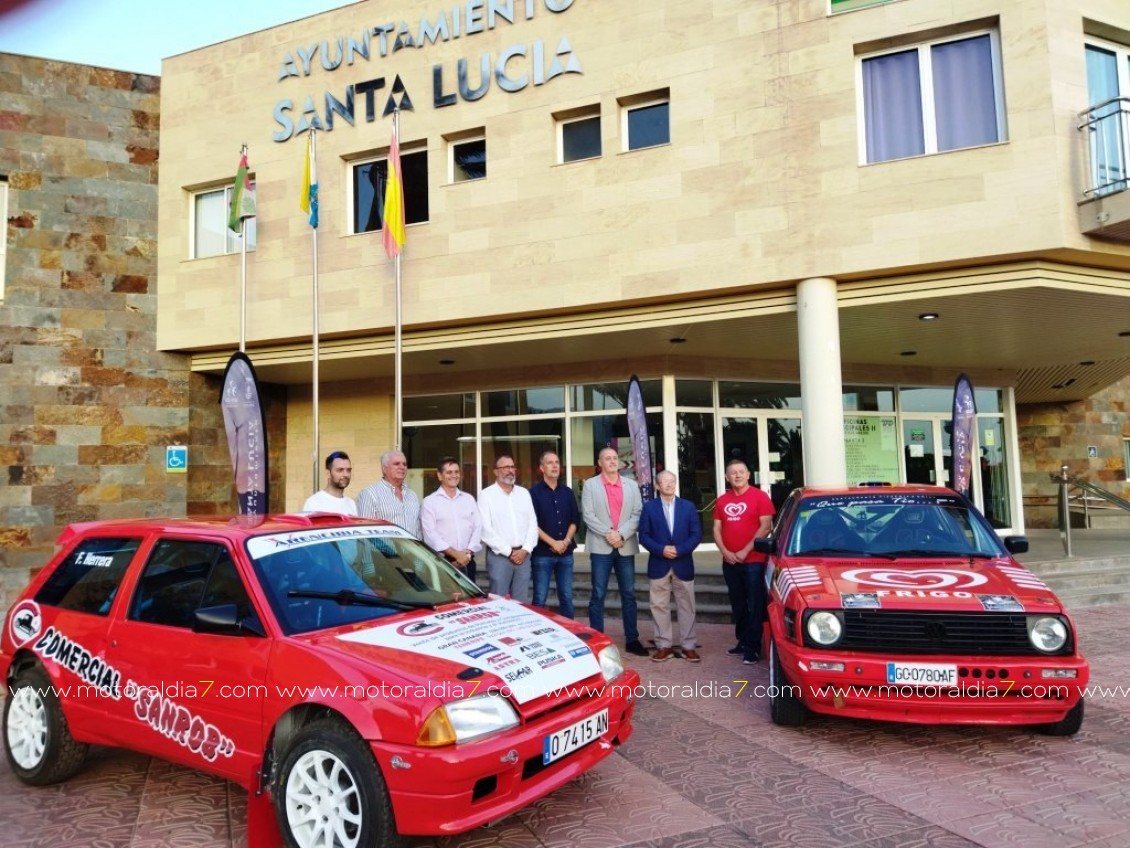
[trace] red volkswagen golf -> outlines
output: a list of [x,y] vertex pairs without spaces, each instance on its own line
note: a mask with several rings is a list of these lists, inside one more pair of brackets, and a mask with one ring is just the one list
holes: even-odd
[[1000,538],[970,502],[949,489],[922,486],[794,490],[783,507],[772,536],[757,541],[756,549],[769,554],[770,690],[772,720],[781,725],[800,725],[809,710],[822,714],[921,723],[1033,725],[1057,735],[1073,735],[1081,727],[1089,668],[1080,650],[1072,619],[1051,590],[1010,555],[1028,550],[1023,537]]
[[617,648],[603,635],[556,616],[483,593],[438,556],[393,525],[314,513],[261,520],[164,520],[101,522],[70,526],[60,537],[61,549],[10,610],[0,643],[0,662],[9,690],[4,709],[4,736],[9,764],[24,783],[46,784],[64,780],[80,768],[88,743],[126,747],[216,774],[272,797],[281,831],[290,846],[384,846],[403,834],[455,834],[507,815],[585,772],[629,737],[638,674],[623,667]]

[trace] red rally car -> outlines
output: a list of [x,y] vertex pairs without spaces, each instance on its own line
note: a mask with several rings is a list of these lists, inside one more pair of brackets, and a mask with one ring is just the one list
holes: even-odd
[[19,779],[35,785],[62,781],[77,771],[89,743],[129,748],[219,775],[255,793],[270,792],[280,830],[290,846],[384,846],[404,834],[455,834],[507,815],[587,771],[629,737],[639,675],[623,666],[617,648],[603,635],[565,619],[483,593],[437,555],[393,525],[322,514],[251,519],[114,521],[73,525],[60,536],[61,549],[10,609],[0,642],[0,664],[9,692],[3,709],[7,759]]
[[784,505],[771,537],[757,540],[756,549],[768,554],[770,702],[773,722],[783,725],[801,725],[809,710],[822,714],[915,723],[1033,725],[1053,735],[1074,735],[1081,727],[1089,668],[1079,648],[1072,619],[1049,588],[1010,555],[1028,550],[1024,537],[1001,538],[968,500],[949,489],[921,486],[794,490]]

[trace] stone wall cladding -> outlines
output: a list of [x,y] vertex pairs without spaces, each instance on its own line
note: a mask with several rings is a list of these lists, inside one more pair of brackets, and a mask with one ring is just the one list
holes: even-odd
[[[1055,502],[1058,485],[1050,479],[1049,474],[1059,474],[1061,466],[1067,465],[1070,474],[1080,476],[1126,499],[1130,499],[1130,494],[1123,442],[1130,437],[1130,418],[1127,414],[1130,396],[1130,376],[1082,401],[1059,404],[1030,404],[1017,407],[1017,422],[1026,523],[1033,527],[1056,527]],[[1098,457],[1088,457],[1088,446],[1097,447]]]
[[[231,513],[231,473],[218,397],[219,380],[190,373],[187,356],[156,351],[157,192],[160,104],[158,77],[0,53],[0,173],[9,183],[7,283],[0,311],[0,601],[5,608],[30,575],[53,555],[59,531],[70,522],[148,516]],[[164,448],[172,444],[189,445],[190,474],[167,474]]]

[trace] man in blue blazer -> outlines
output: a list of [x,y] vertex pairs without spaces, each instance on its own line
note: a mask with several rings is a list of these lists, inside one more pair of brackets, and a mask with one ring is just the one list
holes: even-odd
[[675,596],[683,658],[691,662],[699,662],[701,658],[696,651],[694,573],[693,553],[702,538],[701,519],[690,501],[676,496],[676,478],[672,472],[665,470],[657,474],[656,481],[659,496],[643,505],[638,531],[640,544],[649,552],[648,573],[650,586],[649,603],[655,626],[655,641],[657,652],[650,658],[658,663],[674,655],[670,606],[671,594]]

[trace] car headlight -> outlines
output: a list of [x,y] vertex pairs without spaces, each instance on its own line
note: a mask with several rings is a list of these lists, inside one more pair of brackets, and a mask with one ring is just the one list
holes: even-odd
[[1031,643],[1037,650],[1046,653],[1053,653],[1062,649],[1067,642],[1069,634],[1067,626],[1061,618],[1045,616],[1029,616],[1028,621],[1028,636]]
[[623,673],[624,669],[620,653],[618,649],[615,645],[609,645],[600,652],[598,658],[599,663],[602,674],[606,682],[611,682],[616,679]]
[[840,640],[843,632],[843,624],[839,614],[831,611],[818,610],[810,614],[805,623],[806,632],[810,640],[814,643],[821,646],[831,646]]
[[488,694],[449,703],[436,708],[424,723],[417,739],[417,744],[432,747],[466,742],[484,735],[511,728],[519,724],[519,717],[509,701],[497,694]]

